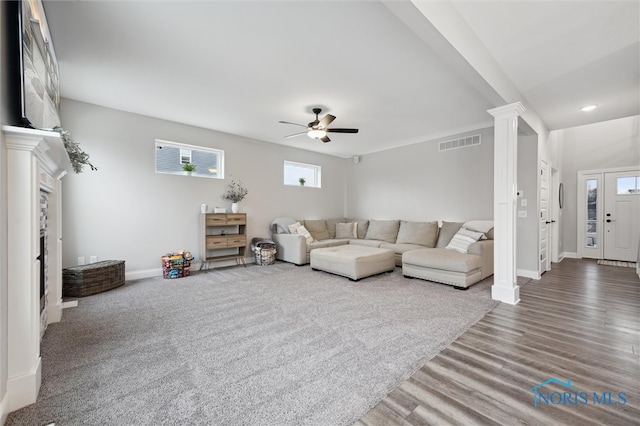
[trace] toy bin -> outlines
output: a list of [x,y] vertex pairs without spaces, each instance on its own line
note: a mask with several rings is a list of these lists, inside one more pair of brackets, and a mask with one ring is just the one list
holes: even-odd
[[179,254],[168,254],[163,256],[162,255],[163,277],[169,279],[185,277],[190,275],[190,260],[186,258]]

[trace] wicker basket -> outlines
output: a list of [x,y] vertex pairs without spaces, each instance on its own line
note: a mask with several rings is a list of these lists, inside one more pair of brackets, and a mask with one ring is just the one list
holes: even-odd
[[260,266],[269,265],[273,264],[275,260],[276,248],[264,247],[266,248],[258,247],[254,247],[253,251],[255,255],[255,263]]
[[77,266],[63,269],[63,296],[68,297],[83,297],[103,292],[121,286],[125,283],[125,261],[119,260],[108,260],[85,265]]

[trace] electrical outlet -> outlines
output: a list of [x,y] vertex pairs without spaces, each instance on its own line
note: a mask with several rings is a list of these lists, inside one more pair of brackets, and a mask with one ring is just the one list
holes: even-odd
[[78,257],[77,260],[77,264],[80,265],[85,265],[86,263],[85,258],[83,255],[82,257]]
[[97,256],[90,256],[90,263],[96,263],[98,260]]
[[526,218],[527,216],[527,211],[525,210],[518,210],[518,214],[517,214],[519,218]]

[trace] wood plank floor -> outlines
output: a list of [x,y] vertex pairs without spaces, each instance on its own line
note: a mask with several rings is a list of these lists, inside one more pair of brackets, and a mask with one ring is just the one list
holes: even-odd
[[[521,302],[515,306],[502,303],[443,351],[431,360],[359,420],[355,425],[519,425],[640,425],[640,282],[634,268],[602,266],[591,260],[564,259],[538,280],[531,281],[520,288]],[[532,388],[553,377],[565,382],[570,378],[573,391],[556,384],[549,384],[539,390],[545,394],[551,393],[557,404],[541,402],[535,408]],[[595,403],[593,392],[598,392],[601,401],[603,392],[612,392],[611,402],[622,402],[617,393],[624,392],[625,404],[607,404]],[[566,404],[557,403],[567,390]],[[584,399],[574,395],[585,391]]]

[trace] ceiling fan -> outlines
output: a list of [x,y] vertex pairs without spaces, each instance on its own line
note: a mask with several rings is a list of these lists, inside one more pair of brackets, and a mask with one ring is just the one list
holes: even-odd
[[318,139],[325,143],[331,140],[326,134],[331,132],[336,133],[358,133],[359,129],[345,128],[326,128],[337,118],[331,114],[327,114],[321,119],[319,119],[319,114],[323,111],[319,108],[314,108],[312,111],[316,116],[315,120],[305,125],[284,121],[279,121],[279,123],[286,124],[290,124],[307,128],[307,130],[305,131],[285,136],[285,138],[290,138],[306,134],[313,139]]

